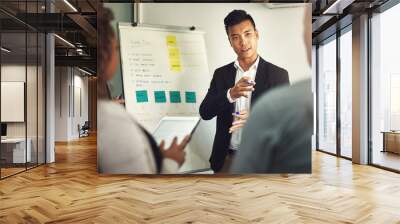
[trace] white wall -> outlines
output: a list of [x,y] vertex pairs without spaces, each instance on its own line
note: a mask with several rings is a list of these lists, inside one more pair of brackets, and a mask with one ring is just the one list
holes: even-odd
[[[286,69],[289,73],[290,82],[293,83],[303,79],[311,77],[311,70],[307,61],[307,52],[304,45],[303,34],[303,18],[306,4],[296,4],[302,7],[278,8],[270,9],[266,3],[244,3],[240,4],[234,3],[211,3],[213,4],[197,3],[165,4],[154,3],[140,4],[139,23],[170,25],[181,26],[193,26],[205,32],[205,38],[209,68],[209,74],[205,74],[204,81],[209,83],[215,69],[236,60],[236,56],[229,43],[225,30],[223,20],[228,13],[234,9],[245,9],[253,18],[260,35],[258,50],[259,54],[266,60]],[[211,152],[215,131],[215,119],[208,121],[202,121],[197,130],[190,143],[189,148],[194,150],[201,159],[192,167],[201,168],[209,167],[208,160]]]
[[[32,66],[28,66],[16,64],[6,64],[1,66],[1,81],[8,82],[6,81],[15,82],[13,81],[21,82],[25,82],[26,75],[28,75],[29,82],[30,86],[34,85],[35,87],[36,83],[31,76],[36,76],[36,67]],[[36,131],[36,125],[32,125],[32,121],[36,121],[37,117],[36,113],[32,113],[32,111],[35,111],[37,106],[36,101],[36,88],[27,88],[27,97],[28,95],[27,104],[32,107],[27,111],[27,119],[29,123],[28,128],[28,138],[30,133],[34,130]],[[7,133],[8,137],[25,137],[25,130],[26,122],[8,122],[7,129]],[[1,108],[1,110],[7,110],[7,108]],[[36,102],[32,105],[31,102]]]
[[[38,163],[44,163],[45,137],[45,131],[44,101],[45,96],[44,83],[43,78],[45,77],[41,66],[36,66],[14,63],[16,64],[3,64],[1,67],[1,81],[20,82],[24,82],[26,85],[26,105],[21,108],[27,117],[25,122],[7,122],[7,137],[18,137],[18,138],[27,136],[31,143],[31,148],[33,161],[36,162],[36,158],[39,159]],[[3,108],[0,110],[10,110],[10,108]],[[3,98],[8,96],[2,96]],[[37,157],[37,153],[40,155]]]
[[[32,67],[23,65],[15,64],[10,64],[6,65],[2,65],[1,68],[1,81],[12,81],[25,82],[26,84],[26,69],[28,69],[28,71],[32,70]],[[26,123],[24,122],[9,122],[11,123],[7,123],[7,137],[25,137],[25,131]],[[6,110],[6,108],[1,108],[1,110]],[[28,74],[32,74],[29,71]]]
[[[74,109],[75,113],[72,113],[72,128],[71,132],[74,139],[75,138],[79,137],[78,129],[77,128],[78,124],[83,125],[85,121],[88,121],[88,80],[87,76],[83,77],[79,71],[75,70],[74,81],[73,83],[74,87],[74,106],[73,111]],[[78,72],[78,74],[75,73]]]
[[225,3],[215,4],[194,3],[176,4],[144,3],[140,5],[140,22],[144,23],[183,26],[194,26],[206,32],[205,37],[210,72],[209,75],[211,77],[215,69],[231,62],[236,59],[236,55],[230,46],[225,30],[223,20],[228,13],[234,9],[245,9],[253,18],[260,35],[258,51],[263,58],[270,62],[286,69],[289,73],[290,82],[294,82],[311,76],[311,71],[307,61],[307,53],[304,45],[303,34],[303,17],[306,4],[296,4],[302,7],[280,8],[269,9],[265,3],[244,3],[240,4],[234,3],[229,4]]
[[[82,76],[83,74],[77,69],[69,67],[56,67],[55,100],[55,141],[67,141],[79,138],[78,137],[78,124],[83,125],[88,119],[88,78]],[[79,111],[79,106],[76,105],[81,105],[82,115]]]
[[69,104],[68,103],[69,96],[68,95],[68,86],[70,82],[68,74],[68,67],[56,67],[55,70],[55,141],[68,141],[68,125],[67,121],[69,116],[68,111]]

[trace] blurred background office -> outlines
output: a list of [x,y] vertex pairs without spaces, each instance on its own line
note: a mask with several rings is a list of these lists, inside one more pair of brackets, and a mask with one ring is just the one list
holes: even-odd
[[96,1],[76,1],[73,5],[67,1],[42,1],[2,0],[0,4],[0,38],[1,52],[0,61],[1,71],[0,75],[1,87],[1,132],[2,138],[0,148],[0,177],[4,178],[46,163],[55,162],[55,142],[66,142],[75,140],[96,130],[96,6]]

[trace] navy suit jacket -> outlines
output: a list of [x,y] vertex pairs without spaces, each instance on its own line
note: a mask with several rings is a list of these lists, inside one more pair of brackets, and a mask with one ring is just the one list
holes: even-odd
[[[232,114],[234,110],[234,103],[230,103],[227,98],[227,91],[235,85],[236,69],[233,62],[215,70],[210,86],[207,93],[200,106],[200,116],[205,120],[209,120],[217,116],[217,126],[210,161],[210,165],[214,172],[220,171],[223,167],[225,158],[228,152],[231,136],[229,129],[232,125],[233,119]],[[254,92],[252,94],[251,101],[251,105],[253,105],[259,96],[263,93],[277,86],[285,84],[289,84],[288,72],[284,69],[270,63],[260,57],[259,64],[257,68],[255,80],[256,83]]]

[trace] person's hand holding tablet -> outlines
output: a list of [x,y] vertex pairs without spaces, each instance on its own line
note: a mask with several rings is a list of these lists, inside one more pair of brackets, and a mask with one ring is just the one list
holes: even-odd
[[184,163],[185,159],[185,154],[184,150],[190,139],[190,135],[186,135],[184,139],[178,145],[178,140],[175,136],[172,142],[172,143],[168,149],[165,149],[165,142],[166,141],[162,140],[159,146],[160,149],[164,157],[167,158],[171,159],[177,162],[179,165],[180,166]]

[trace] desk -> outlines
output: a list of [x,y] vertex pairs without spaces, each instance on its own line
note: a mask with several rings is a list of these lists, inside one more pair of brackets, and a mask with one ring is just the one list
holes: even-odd
[[398,154],[400,154],[400,132],[386,131],[380,132],[383,133],[383,152],[390,152]]
[[32,143],[30,138],[27,138],[27,143],[26,152],[25,149],[25,138],[7,138],[5,139],[1,139],[1,159],[3,159],[8,163],[20,163],[31,162],[31,143]]

